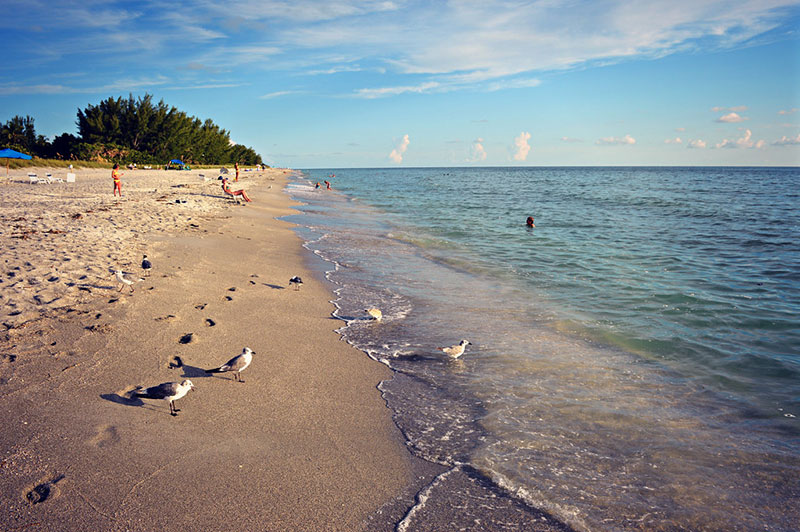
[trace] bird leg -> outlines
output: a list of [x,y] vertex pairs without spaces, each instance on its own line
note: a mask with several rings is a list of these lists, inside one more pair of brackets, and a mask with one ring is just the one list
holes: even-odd
[[174,401],[170,401],[170,414],[173,416],[177,416],[178,414],[176,413],[180,411],[180,410],[175,408]]

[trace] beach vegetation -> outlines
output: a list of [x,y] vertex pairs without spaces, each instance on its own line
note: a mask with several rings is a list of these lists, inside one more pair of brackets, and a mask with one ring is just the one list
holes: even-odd
[[78,111],[77,118],[78,136],[66,132],[49,141],[45,136],[35,134],[34,117],[16,116],[0,127],[0,147],[15,149],[39,158],[72,161],[88,161],[100,163],[116,162],[121,164],[160,165],[176,158],[193,165],[211,165],[239,163],[245,165],[262,164],[262,157],[251,148],[232,142],[228,131],[219,127],[210,119],[201,120],[161,101],[154,102],[152,95],[146,94],[142,97],[112,97]]

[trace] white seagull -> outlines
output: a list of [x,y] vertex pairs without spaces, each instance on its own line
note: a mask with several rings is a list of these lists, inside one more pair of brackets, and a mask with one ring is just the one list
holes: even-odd
[[119,291],[121,292],[126,285],[130,288],[131,293],[134,291],[133,284],[138,281],[142,281],[145,279],[140,278],[135,281],[130,279],[126,278],[121,270],[116,270],[115,275],[120,285]]
[[455,359],[459,358],[464,352],[466,346],[472,344],[466,340],[462,340],[459,344],[449,347],[438,347],[437,349],[447,354],[450,358]]
[[141,266],[144,271],[146,276],[149,275],[152,268],[152,264],[150,260],[148,260],[147,255],[143,255],[143,259],[141,265]]
[[180,383],[176,382],[167,382],[148,388],[138,387],[132,392],[133,396],[154,399],[168,400],[170,407],[170,415],[177,416],[180,410],[175,408],[174,401],[183,397],[191,390],[195,390],[191,381],[187,379]]
[[242,353],[232,358],[228,362],[217,368],[205,370],[208,373],[212,373],[235,372],[235,379],[243,383],[244,382],[241,378],[240,373],[249,366],[252,360],[252,355],[256,353],[248,347],[244,347]]
[[290,286],[294,285],[296,291],[300,289],[300,285],[304,284],[303,283],[302,279],[298,276],[294,276],[289,280],[289,284]]
[[377,308],[369,308],[365,309],[365,311],[372,319],[378,322],[382,321],[382,312]]

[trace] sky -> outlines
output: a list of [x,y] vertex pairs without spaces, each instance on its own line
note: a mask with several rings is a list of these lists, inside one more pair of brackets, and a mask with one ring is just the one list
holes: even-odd
[[0,79],[0,123],[17,115],[34,117],[37,132],[51,138],[66,132],[77,134],[77,111],[111,97],[149,95],[202,120],[209,119],[229,132],[233,141],[254,148],[269,165],[297,168],[463,166],[704,165],[800,166],[800,0],[667,0],[412,1],[288,0],[104,1],[1,0],[8,16],[0,20],[6,59]]

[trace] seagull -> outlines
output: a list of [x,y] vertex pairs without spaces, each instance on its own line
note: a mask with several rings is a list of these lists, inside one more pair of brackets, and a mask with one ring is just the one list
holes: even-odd
[[382,312],[377,308],[369,308],[364,310],[373,320],[379,322],[382,320]]
[[447,354],[450,358],[455,359],[459,358],[464,352],[466,346],[472,344],[466,340],[462,340],[459,344],[449,347],[438,347],[437,349]]
[[299,290],[300,289],[300,285],[304,284],[303,283],[302,279],[298,276],[294,276],[289,280],[289,284],[290,286],[294,285],[295,286],[295,290]]
[[118,291],[122,291],[125,285],[129,286],[131,293],[134,291],[133,284],[138,281],[142,281],[145,279],[140,278],[135,281],[129,279],[124,276],[122,270],[116,270],[115,275],[119,283],[120,283],[120,287]]
[[143,255],[143,259],[141,265],[141,266],[145,273],[145,275],[149,275],[152,268],[152,264],[150,260],[148,260],[147,255]]
[[205,370],[208,373],[220,373],[232,371],[235,372],[235,379],[243,383],[240,373],[249,366],[252,360],[252,355],[256,353],[246,346],[242,352],[242,353],[234,357],[222,366],[213,369]]
[[174,401],[181,398],[187,394],[191,390],[195,390],[191,381],[187,379],[180,383],[174,382],[167,382],[148,388],[138,387],[132,393],[134,397],[140,397],[154,399],[159,399],[168,400],[170,405],[170,415],[177,416],[180,410],[175,408]]

